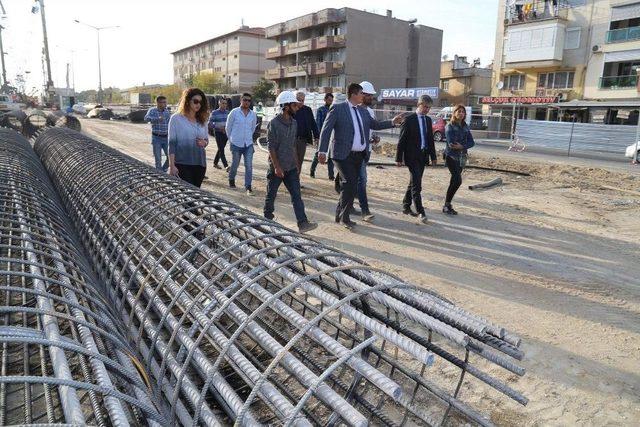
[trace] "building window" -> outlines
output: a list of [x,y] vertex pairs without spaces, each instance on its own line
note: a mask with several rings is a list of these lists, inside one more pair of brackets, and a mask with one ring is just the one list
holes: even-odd
[[448,91],[449,89],[449,80],[441,80],[441,89],[444,91]]
[[564,50],[574,49],[578,49],[580,47],[581,29],[579,26],[574,28],[568,28],[566,31],[565,43]]
[[569,89],[573,87],[574,79],[574,72],[569,72],[542,73],[538,75],[538,87],[548,89]]
[[525,81],[525,75],[521,74],[510,75],[504,76],[503,81],[504,85],[503,89],[514,90],[523,90]]
[[238,36],[234,36],[234,38],[232,39],[237,40],[238,38]]

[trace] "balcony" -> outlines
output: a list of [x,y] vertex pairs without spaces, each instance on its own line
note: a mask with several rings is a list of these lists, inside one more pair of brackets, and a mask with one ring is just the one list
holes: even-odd
[[571,5],[565,0],[560,0],[555,7],[551,1],[537,0],[521,6],[509,6],[506,12],[505,25],[512,25],[551,20],[567,20],[568,16],[568,11]]
[[636,40],[640,40],[640,25],[635,27],[630,27],[626,28],[607,31],[606,36],[606,44],[615,43]]
[[345,20],[344,14],[343,16],[338,9],[326,9],[319,12],[306,15],[281,23],[270,26],[265,29],[265,38],[273,38],[302,29],[312,27],[318,25],[323,25],[331,23],[341,22]]
[[636,87],[638,83],[638,75],[612,76],[600,77],[599,89],[631,89]]
[[266,56],[265,54],[266,59],[272,59],[284,56],[285,48],[284,46],[277,46],[270,48],[266,51]]
[[314,49],[336,48],[340,48],[346,46],[346,39],[344,35],[338,35],[336,36],[327,36],[319,37],[315,39],[315,45]]
[[[284,78],[298,77],[305,76],[306,74],[305,70],[305,66],[301,65],[291,65],[293,66],[289,66],[284,69]],[[311,68],[310,65],[309,68]]]
[[344,68],[344,62],[321,62],[319,63],[315,63],[311,75],[327,75],[338,74],[342,72]]
[[311,49],[312,45],[312,39],[308,39],[300,41],[293,43],[291,43],[286,46],[286,53],[287,55],[299,53],[307,51]]
[[279,67],[277,68],[267,69],[265,72],[265,78],[268,80],[275,80],[284,78],[284,69]]

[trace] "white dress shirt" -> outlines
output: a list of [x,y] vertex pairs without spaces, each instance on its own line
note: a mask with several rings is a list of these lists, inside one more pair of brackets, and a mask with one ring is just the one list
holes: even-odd
[[356,105],[351,104],[351,102],[347,101],[350,111],[352,119],[354,130],[354,137],[351,151],[355,151],[360,152],[366,150],[366,144],[367,143],[363,144],[363,138],[361,134],[359,123],[364,129],[364,124],[361,116]]
[[417,119],[418,117],[420,135],[421,143],[421,148],[422,150],[426,149],[427,145],[427,141],[425,139],[425,131],[423,126],[426,126],[426,115],[424,115],[420,114],[416,109]]

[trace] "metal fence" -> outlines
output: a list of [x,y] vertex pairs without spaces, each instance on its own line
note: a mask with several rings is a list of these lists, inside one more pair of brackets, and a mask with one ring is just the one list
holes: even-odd
[[528,146],[532,146],[565,151],[568,155],[579,152],[583,153],[624,155],[626,147],[634,143],[637,131],[636,126],[581,123],[526,120],[518,120],[516,124],[516,135]]

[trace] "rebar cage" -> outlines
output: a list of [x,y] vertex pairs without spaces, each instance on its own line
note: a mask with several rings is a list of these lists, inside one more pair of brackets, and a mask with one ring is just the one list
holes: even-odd
[[304,425],[439,425],[446,422],[491,425],[491,421],[463,401],[462,387],[482,384],[524,405],[528,400],[506,383],[525,372],[516,362],[523,358],[519,337],[459,308],[446,299],[365,264],[360,260],[320,243],[165,174],[74,131],[57,127],[40,134],[34,147],[53,180],[105,287],[113,307],[123,319],[153,381],[155,402],[165,402],[170,423],[189,425],[237,424]]
[[0,425],[63,423],[79,425],[142,425],[167,423],[152,402],[147,379],[128,339],[125,325],[110,307],[90,268],[59,198],[41,163],[26,139],[13,130],[0,128]]

